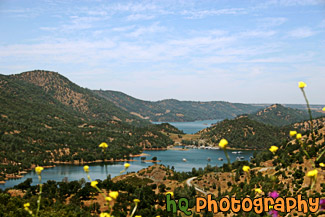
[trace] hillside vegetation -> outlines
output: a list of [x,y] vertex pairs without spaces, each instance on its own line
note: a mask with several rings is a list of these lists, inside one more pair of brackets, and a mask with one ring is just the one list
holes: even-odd
[[[128,114],[98,96],[90,97],[94,94],[71,83],[59,75],[49,72],[46,77],[47,82],[51,81],[48,86],[36,85],[19,77],[28,75],[8,76],[0,75],[0,177],[4,178],[9,174],[17,173],[23,170],[29,169],[35,165],[52,165],[58,163],[80,163],[125,158],[132,154],[139,153],[143,148],[160,147],[166,147],[174,142],[160,131],[168,131],[174,129],[169,125],[150,125],[146,123],[140,127],[139,126],[143,121]],[[109,146],[109,152],[102,152],[97,147],[102,142],[107,142]],[[28,77],[34,78],[34,73],[30,72]],[[47,74],[44,72],[34,72],[38,74]],[[136,126],[131,124],[137,122]],[[72,100],[71,104],[67,103]]]
[[[304,134],[301,140],[295,139],[286,141],[278,144],[279,150],[274,154],[267,150],[254,155],[254,159],[250,163],[246,161],[236,161],[231,164],[231,169],[227,163],[220,167],[216,167],[209,165],[203,169],[196,169],[186,172],[178,172],[171,168],[160,165],[155,165],[139,171],[111,179],[110,177],[104,180],[97,180],[97,187],[104,192],[115,191],[119,192],[117,199],[109,203],[112,209],[108,210],[103,197],[95,188],[91,187],[90,182],[84,184],[85,180],[66,182],[49,181],[43,185],[43,190],[41,215],[52,216],[58,215],[75,217],[80,216],[99,216],[99,213],[108,212],[115,216],[128,216],[134,208],[134,199],[139,199],[139,204],[134,214],[144,216],[185,216],[178,211],[177,215],[166,211],[166,192],[173,192],[173,199],[178,200],[184,197],[188,199],[189,205],[193,217],[212,216],[222,217],[227,215],[232,216],[270,216],[267,211],[257,214],[254,210],[247,212],[240,210],[237,214],[231,211],[223,212],[218,210],[218,214],[213,215],[212,211],[204,210],[199,214],[194,211],[195,197],[204,196],[194,188],[196,187],[212,195],[212,199],[219,201],[224,197],[236,197],[236,199],[266,197],[273,192],[284,198],[291,197],[297,198],[298,195],[302,195],[302,199],[325,197],[325,186],[323,182],[325,174],[319,163],[325,161],[325,155],[320,157],[325,148],[324,136],[325,128],[321,127],[315,134],[315,145],[309,138],[310,134]],[[0,193],[0,212],[5,213],[11,213],[17,216],[27,214],[22,208],[24,203],[31,202],[31,209],[36,210],[36,205],[38,186],[32,186],[31,179],[18,185],[13,189]],[[304,214],[295,208],[289,213],[279,213],[275,216],[324,216],[325,212],[320,209],[315,213],[308,212]],[[314,185],[311,185],[311,178],[305,175],[314,168],[311,162],[315,162],[315,169],[319,171]],[[188,186],[186,180],[191,177],[196,177],[192,182],[192,186]],[[250,166],[249,172],[243,171],[243,166]],[[309,154],[311,161],[304,154],[303,147]],[[254,189],[260,189],[259,193]]]
[[177,122],[201,120],[233,118],[240,114],[246,114],[254,112],[263,107],[261,106],[238,103],[232,103],[220,101],[203,102],[191,101],[181,101],[173,99],[170,99],[153,102],[140,100],[117,91],[108,91],[96,90],[95,93],[113,103],[117,106],[130,113],[149,120],[159,122]]
[[[216,124],[199,132],[200,138],[210,143],[215,144],[222,138],[225,138],[229,141],[231,141],[231,148],[254,149],[266,149],[272,145],[280,143],[287,138],[288,132],[293,129],[297,129],[298,132],[306,132],[309,128],[309,122],[304,120],[308,119],[309,115],[304,111],[285,107],[281,105],[276,104],[249,115],[241,115],[234,119],[230,120],[227,119]],[[322,126],[324,117],[321,117],[314,119],[315,124],[314,125],[315,128]],[[322,116],[324,113],[314,111],[315,116]]]
[[289,130],[285,130],[278,127],[268,125],[252,120],[247,117],[239,117],[232,120],[225,120],[220,122],[213,126],[200,131],[201,139],[205,139],[212,143],[217,144],[220,139],[224,138],[231,142],[231,148],[252,149],[266,149],[272,145],[280,143],[287,137]]
[[142,119],[136,116],[132,115],[125,111],[119,108],[112,103],[95,94],[90,90],[79,86],[75,84],[63,76],[58,73],[49,71],[40,70],[30,71],[10,76],[12,78],[22,80],[35,85],[41,87],[43,91],[52,97],[65,106],[83,114],[86,118],[105,121],[118,121],[131,123],[135,125],[140,125],[149,124],[149,122]]
[[[304,121],[309,119],[309,115],[307,111],[290,108],[279,104],[274,104],[259,111],[248,115],[248,118],[266,124],[277,126],[283,126],[292,124],[298,122]],[[315,111],[313,111],[312,114],[314,118],[320,117],[320,116],[324,115],[323,113]]]

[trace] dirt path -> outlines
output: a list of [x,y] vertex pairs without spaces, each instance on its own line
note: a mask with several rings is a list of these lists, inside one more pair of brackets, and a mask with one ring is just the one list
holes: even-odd
[[[198,177],[193,177],[191,178],[190,178],[186,180],[186,184],[190,187],[192,186],[192,183],[191,182]],[[196,191],[197,191],[205,195],[209,194],[208,193],[199,188],[194,185],[193,185]]]

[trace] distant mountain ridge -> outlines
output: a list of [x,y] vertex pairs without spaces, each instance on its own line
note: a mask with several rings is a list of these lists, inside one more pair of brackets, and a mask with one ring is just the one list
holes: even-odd
[[117,106],[130,113],[142,118],[157,122],[180,122],[201,120],[233,118],[240,114],[246,114],[254,112],[264,107],[258,106],[240,103],[233,103],[221,101],[200,102],[198,101],[181,101],[174,99],[168,99],[154,102],[137,99],[121,92],[108,90],[105,91],[101,90],[95,90],[94,92],[113,103]]

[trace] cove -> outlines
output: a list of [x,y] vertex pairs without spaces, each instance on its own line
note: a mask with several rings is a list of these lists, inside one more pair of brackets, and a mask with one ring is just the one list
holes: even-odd
[[[170,167],[174,167],[176,171],[190,171],[194,168],[203,168],[209,164],[212,166],[221,166],[227,161],[223,151],[224,150],[190,149],[184,150],[176,150],[154,151],[145,151],[144,154],[148,154],[145,159],[150,160],[155,157],[162,162],[157,163]],[[83,178],[87,180],[86,174],[83,170],[83,165],[59,165],[52,168],[46,168],[42,173],[42,182],[44,183],[49,180],[53,180],[59,182],[66,178],[68,181],[79,180]],[[124,169],[124,162],[117,162],[115,163],[110,163],[90,164],[90,175],[93,180],[98,179],[105,180],[109,174],[113,177],[120,175],[120,171]],[[38,176],[33,170],[24,176],[23,178],[6,180],[6,184],[0,185],[1,190],[2,189],[13,187],[24,181],[28,178],[33,178],[33,185],[38,184]],[[128,162],[132,165],[128,168],[128,172],[135,172],[154,164],[150,162],[141,162],[140,157],[135,157],[134,161]],[[232,150],[228,152],[231,162],[235,161],[237,157],[243,157],[243,160],[249,160],[249,157],[253,155],[253,151],[244,150],[241,154],[232,154]],[[218,158],[223,158],[223,161],[219,161]],[[207,161],[207,157],[212,160]],[[186,162],[182,161],[185,157]]]

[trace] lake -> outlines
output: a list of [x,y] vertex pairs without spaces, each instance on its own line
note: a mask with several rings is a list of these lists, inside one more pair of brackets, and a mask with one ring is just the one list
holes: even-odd
[[[174,167],[176,171],[191,171],[193,167],[199,169],[205,167],[208,163],[212,166],[220,166],[227,161],[223,151],[223,150],[190,149],[189,149],[185,150],[148,151],[143,152],[148,155],[146,159],[150,159],[155,156],[162,161],[158,164],[163,164],[166,166]],[[60,165],[55,167],[45,169],[42,173],[42,183],[46,182],[49,180],[61,181],[67,176],[69,181],[78,180],[84,178],[87,180],[86,174],[83,170],[83,166],[75,165]],[[124,167],[124,162],[117,162],[119,163],[103,164],[90,164],[90,176],[94,179],[105,179],[109,174],[113,177],[118,176],[120,172]],[[38,184],[38,175],[33,171],[28,173],[22,178],[8,180],[4,185],[0,185],[1,189],[12,187],[24,181],[28,178],[33,178],[33,184]],[[128,172],[135,172],[154,164],[152,163],[145,163],[141,162],[140,157],[136,157],[134,162],[128,162],[132,165],[128,168]],[[236,157],[240,156],[244,157],[244,160],[249,160],[249,157],[253,155],[253,151],[242,151],[242,154],[232,154],[233,150],[228,152],[232,162],[236,160]],[[222,162],[217,159],[220,157],[224,159]],[[209,163],[207,160],[208,157],[212,159]],[[182,162],[184,157],[188,161]]]
[[[209,127],[213,124],[214,124],[223,120],[224,119],[216,119],[214,120],[206,120],[190,122],[167,122],[168,123],[183,131],[184,133],[189,134],[193,134],[205,128]],[[153,122],[151,123],[157,124],[166,123],[166,122]]]

